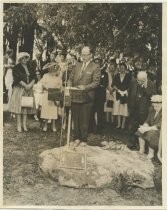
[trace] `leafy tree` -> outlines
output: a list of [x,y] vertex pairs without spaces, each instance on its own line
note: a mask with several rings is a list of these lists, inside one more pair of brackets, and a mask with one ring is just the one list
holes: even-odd
[[[119,50],[127,54],[137,52],[145,58],[149,58],[157,63],[161,63],[162,39],[162,4],[158,4],[130,3],[131,4],[119,3],[100,3],[96,4],[90,3],[77,3],[59,4],[40,3],[36,4],[10,4],[10,6],[5,13],[6,22],[10,24],[15,32],[15,36],[14,43],[19,33],[21,33],[25,43],[23,47],[25,49],[32,53],[33,39],[33,32],[36,27],[39,31],[45,28],[47,32],[46,37],[51,46],[57,45],[55,41],[60,41],[65,47],[72,47],[79,44],[90,44],[95,48],[106,48],[106,54],[108,50]],[[52,40],[54,35],[55,40]]]
[[[9,47],[13,49],[15,49],[14,50],[16,54],[17,43],[19,38],[21,39],[22,43],[22,49],[20,50],[24,50],[32,54],[33,43],[34,33],[34,28],[36,24],[36,17],[35,15],[36,11],[36,7],[34,7],[34,4],[10,4],[10,6],[8,10],[5,10],[4,22],[6,23],[4,27],[4,36],[5,34],[4,40],[6,37],[9,41]],[[4,3],[4,9],[5,7],[6,3],[5,5]]]

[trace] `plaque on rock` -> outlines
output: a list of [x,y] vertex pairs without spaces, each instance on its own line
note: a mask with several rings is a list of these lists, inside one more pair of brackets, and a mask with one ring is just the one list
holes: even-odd
[[80,152],[68,150],[63,150],[61,151],[60,166],[61,168],[74,169],[82,170],[86,170],[86,152]]

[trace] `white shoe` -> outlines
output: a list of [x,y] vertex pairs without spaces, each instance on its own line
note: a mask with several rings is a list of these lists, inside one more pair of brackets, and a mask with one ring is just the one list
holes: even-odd
[[141,154],[145,154],[146,153],[142,150],[137,151]]
[[80,141],[81,140],[77,139],[73,142],[78,143],[80,143]]
[[36,116],[38,115],[34,115],[34,119],[37,121],[39,121],[38,117]]
[[83,147],[87,146],[87,143],[86,142],[82,142],[81,141],[80,146]]
[[28,130],[26,126],[23,126],[23,129],[26,133]]
[[78,139],[74,141],[74,145],[72,146],[77,147],[79,146],[81,141]]
[[53,128],[52,131],[55,132],[58,130],[55,128]]
[[47,127],[44,127],[43,130],[45,133],[47,131]]

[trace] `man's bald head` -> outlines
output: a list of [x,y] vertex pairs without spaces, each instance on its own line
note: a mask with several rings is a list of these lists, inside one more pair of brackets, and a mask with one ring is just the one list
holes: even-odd
[[147,73],[144,71],[140,71],[139,73],[138,71],[137,78],[138,79],[147,79]]
[[137,80],[138,84],[142,85],[143,83],[147,81],[147,73],[145,71],[142,71],[138,72],[137,76]]
[[81,55],[84,62],[88,62],[92,57],[92,52],[90,47],[88,46],[86,46],[82,48]]

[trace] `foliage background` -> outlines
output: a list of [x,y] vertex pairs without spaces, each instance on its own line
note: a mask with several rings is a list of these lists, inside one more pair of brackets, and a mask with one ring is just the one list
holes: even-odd
[[48,42],[49,49],[53,50],[60,42],[65,48],[77,46],[80,44],[91,44],[94,49],[100,49],[100,51],[105,51],[105,53],[117,50],[129,55],[137,53],[141,55],[146,59],[150,58],[153,63],[161,64],[162,50],[162,4],[158,3],[109,3],[77,3],[59,4],[40,3],[34,4],[30,3],[22,4],[8,4],[4,3],[4,40],[9,40],[9,46],[16,51],[16,48],[18,37],[22,38],[22,50],[28,51],[31,55],[33,53],[34,31],[36,29],[39,35]]

